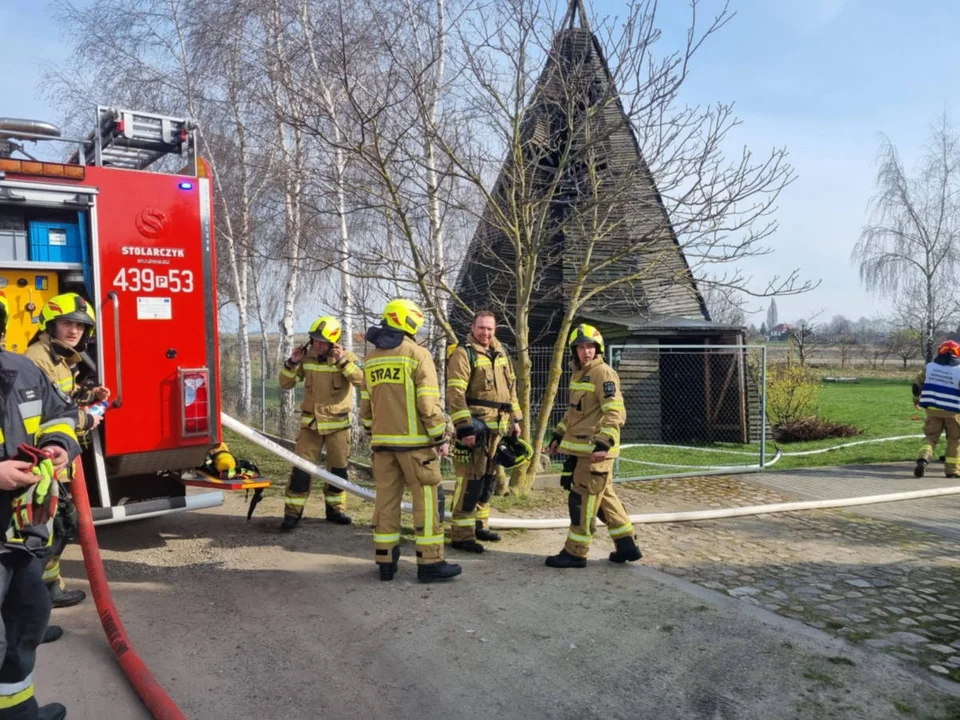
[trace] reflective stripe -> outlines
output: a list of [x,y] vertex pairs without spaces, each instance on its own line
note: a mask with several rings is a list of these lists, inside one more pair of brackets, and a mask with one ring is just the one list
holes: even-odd
[[361,424],[362,424],[364,428],[368,429],[372,427],[372,419],[368,420],[368,419],[361,418]]
[[425,435],[410,435],[408,436],[373,434],[371,439],[372,445],[402,446],[423,445],[427,445],[432,442],[431,438]]
[[433,386],[422,386],[416,389],[416,396],[419,397],[427,396],[438,397],[440,396],[439,389]]
[[451,414],[451,419],[454,423],[459,420],[471,418],[471,412],[468,410],[461,410]]
[[565,434],[566,430],[566,424],[564,420],[563,420],[557,425],[556,430],[557,434],[561,435]]
[[[422,487],[424,499],[424,521],[423,536],[432,536],[434,529],[433,523],[434,505],[434,500],[432,488],[428,486]],[[417,541],[419,544],[419,537]]]
[[444,542],[444,535],[434,535],[418,537],[416,539],[416,545],[442,545]]
[[358,365],[351,361],[350,360],[344,367],[340,369],[341,373],[345,376],[350,376],[356,371],[360,369]]
[[570,391],[595,391],[596,387],[594,383],[578,382],[570,382]]
[[301,497],[285,496],[285,504],[300,507],[305,506],[307,499],[306,497]]
[[945,457],[945,461],[946,463],[957,464],[958,462],[958,458],[956,457]]
[[33,678],[31,672],[24,680],[13,683],[0,683],[0,695],[9,696],[27,689],[33,685]]
[[318,432],[323,431],[336,430],[349,428],[351,425],[350,419],[345,420],[329,422],[317,423],[313,426]]
[[489,518],[490,514],[490,507],[481,507],[483,508],[478,507],[476,513],[476,517],[479,519],[484,519]]
[[322,372],[330,372],[335,373],[340,372],[340,369],[333,365],[313,363],[303,363],[302,366],[305,371]]
[[494,364],[495,367],[505,367],[509,366],[509,364],[506,357],[502,356],[498,356],[495,361]]
[[375,543],[394,543],[399,542],[400,538],[400,533],[380,534],[374,532],[374,539]]
[[40,426],[41,416],[39,415],[28,417],[24,417],[23,419],[25,431],[30,435],[35,435],[38,431]]
[[365,369],[370,369],[382,365],[391,365],[399,363],[412,367],[416,367],[418,363],[417,359],[407,356],[380,356],[366,361],[365,365]]
[[280,370],[281,377],[282,376],[293,379],[297,377],[297,373],[296,370],[289,370],[285,367]]
[[455,519],[451,520],[451,525],[457,527],[471,527],[475,525],[475,520],[472,516],[467,518],[463,518]]
[[[72,436],[76,426],[76,421],[72,418],[57,418],[41,425],[40,429],[49,432],[66,432]],[[61,425],[68,429],[66,430],[57,429]]]
[[588,533],[592,536],[591,527],[593,519],[596,513],[596,503],[598,496],[593,494],[587,494],[586,523]]
[[599,429],[599,434],[603,434],[607,435],[614,440],[615,443],[619,441],[620,433],[619,429],[615,428],[607,427],[603,427]]
[[628,524],[614,528],[608,528],[608,532],[611,537],[616,538],[625,535],[634,533],[634,528],[632,524]]
[[492,363],[490,361],[488,357],[478,354],[474,362],[474,367],[492,367]]
[[560,444],[560,448],[570,450],[584,452],[592,452],[595,447],[595,443],[585,443],[570,441],[563,439]]
[[439,437],[443,435],[446,429],[446,421],[433,427],[426,429],[429,435],[435,438]]
[[590,544],[592,541],[592,535],[580,535],[572,532],[572,531],[568,533],[568,538],[574,541],[586,544]]
[[605,412],[611,410],[621,410],[625,409],[624,403],[621,401],[611,401],[601,405],[601,410]]
[[0,709],[6,709],[14,707],[23,703],[33,697],[34,693],[34,687],[32,683],[29,687],[17,693],[8,695],[0,693]]
[[465,391],[468,387],[467,381],[460,379],[453,378],[455,379],[448,379],[447,386],[448,384],[448,388],[453,388],[460,389]]
[[52,564],[44,568],[42,575],[42,579],[45,584],[56,580],[61,575],[61,570],[59,558]]
[[41,416],[43,409],[42,400],[32,400],[30,401],[18,403],[18,408],[23,419]]
[[361,400],[368,400],[370,399],[370,395],[368,391],[366,390],[361,390],[360,395]]

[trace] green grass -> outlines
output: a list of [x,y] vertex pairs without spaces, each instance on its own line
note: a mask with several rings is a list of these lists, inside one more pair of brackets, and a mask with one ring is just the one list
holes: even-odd
[[[910,381],[904,378],[866,378],[854,384],[822,383],[818,413],[822,419],[856,426],[864,432],[860,436],[799,443],[776,443],[771,440],[767,441],[766,460],[770,461],[779,446],[785,454],[774,467],[780,469],[862,464],[914,459],[921,440],[911,439],[861,445],[806,456],[790,456],[791,452],[834,447],[848,442],[908,435],[922,434],[923,411],[913,408]],[[724,466],[740,464],[756,464],[759,456],[759,443],[741,445],[717,443],[702,450],[652,447],[627,448],[622,453],[619,471],[620,477],[640,477],[688,471],[684,468],[672,468],[634,464],[630,459],[656,463],[697,466]],[[741,451],[750,455],[725,454],[708,452],[707,448]]]

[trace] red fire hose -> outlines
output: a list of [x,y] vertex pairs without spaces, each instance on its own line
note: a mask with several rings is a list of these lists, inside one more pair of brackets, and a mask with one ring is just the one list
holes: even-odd
[[135,651],[128,637],[118,614],[109,588],[104,570],[94,527],[89,498],[81,463],[76,461],[74,478],[70,485],[70,491],[79,515],[79,542],[82,549],[85,567],[98,613],[108,640],[124,673],[156,720],[186,720],[184,715],[156,679]]

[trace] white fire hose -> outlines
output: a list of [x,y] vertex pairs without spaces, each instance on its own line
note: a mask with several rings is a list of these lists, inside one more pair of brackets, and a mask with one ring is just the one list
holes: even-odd
[[[850,498],[809,501],[801,501],[709,510],[674,512],[630,515],[631,522],[641,524],[694,521],[807,510],[836,508],[929,498],[949,495],[960,494],[960,486]],[[375,500],[375,492],[334,475],[324,469],[302,458],[222,412],[221,419],[224,426],[305,471],[337,486],[356,496],[369,500]],[[570,526],[570,518],[507,518],[490,516],[490,527],[508,529],[562,529]],[[402,503],[402,511],[413,512],[409,503]]]

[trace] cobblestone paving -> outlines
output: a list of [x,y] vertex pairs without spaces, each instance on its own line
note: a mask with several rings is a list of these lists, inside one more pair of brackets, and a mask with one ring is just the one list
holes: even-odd
[[[646,563],[664,571],[845,638],[920,665],[937,674],[960,682],[960,559],[954,542],[907,526],[838,510],[823,510],[702,522],[639,526],[639,532]],[[729,478],[704,478],[693,480],[665,480],[618,488],[630,512],[722,507],[787,501],[791,498]]]

